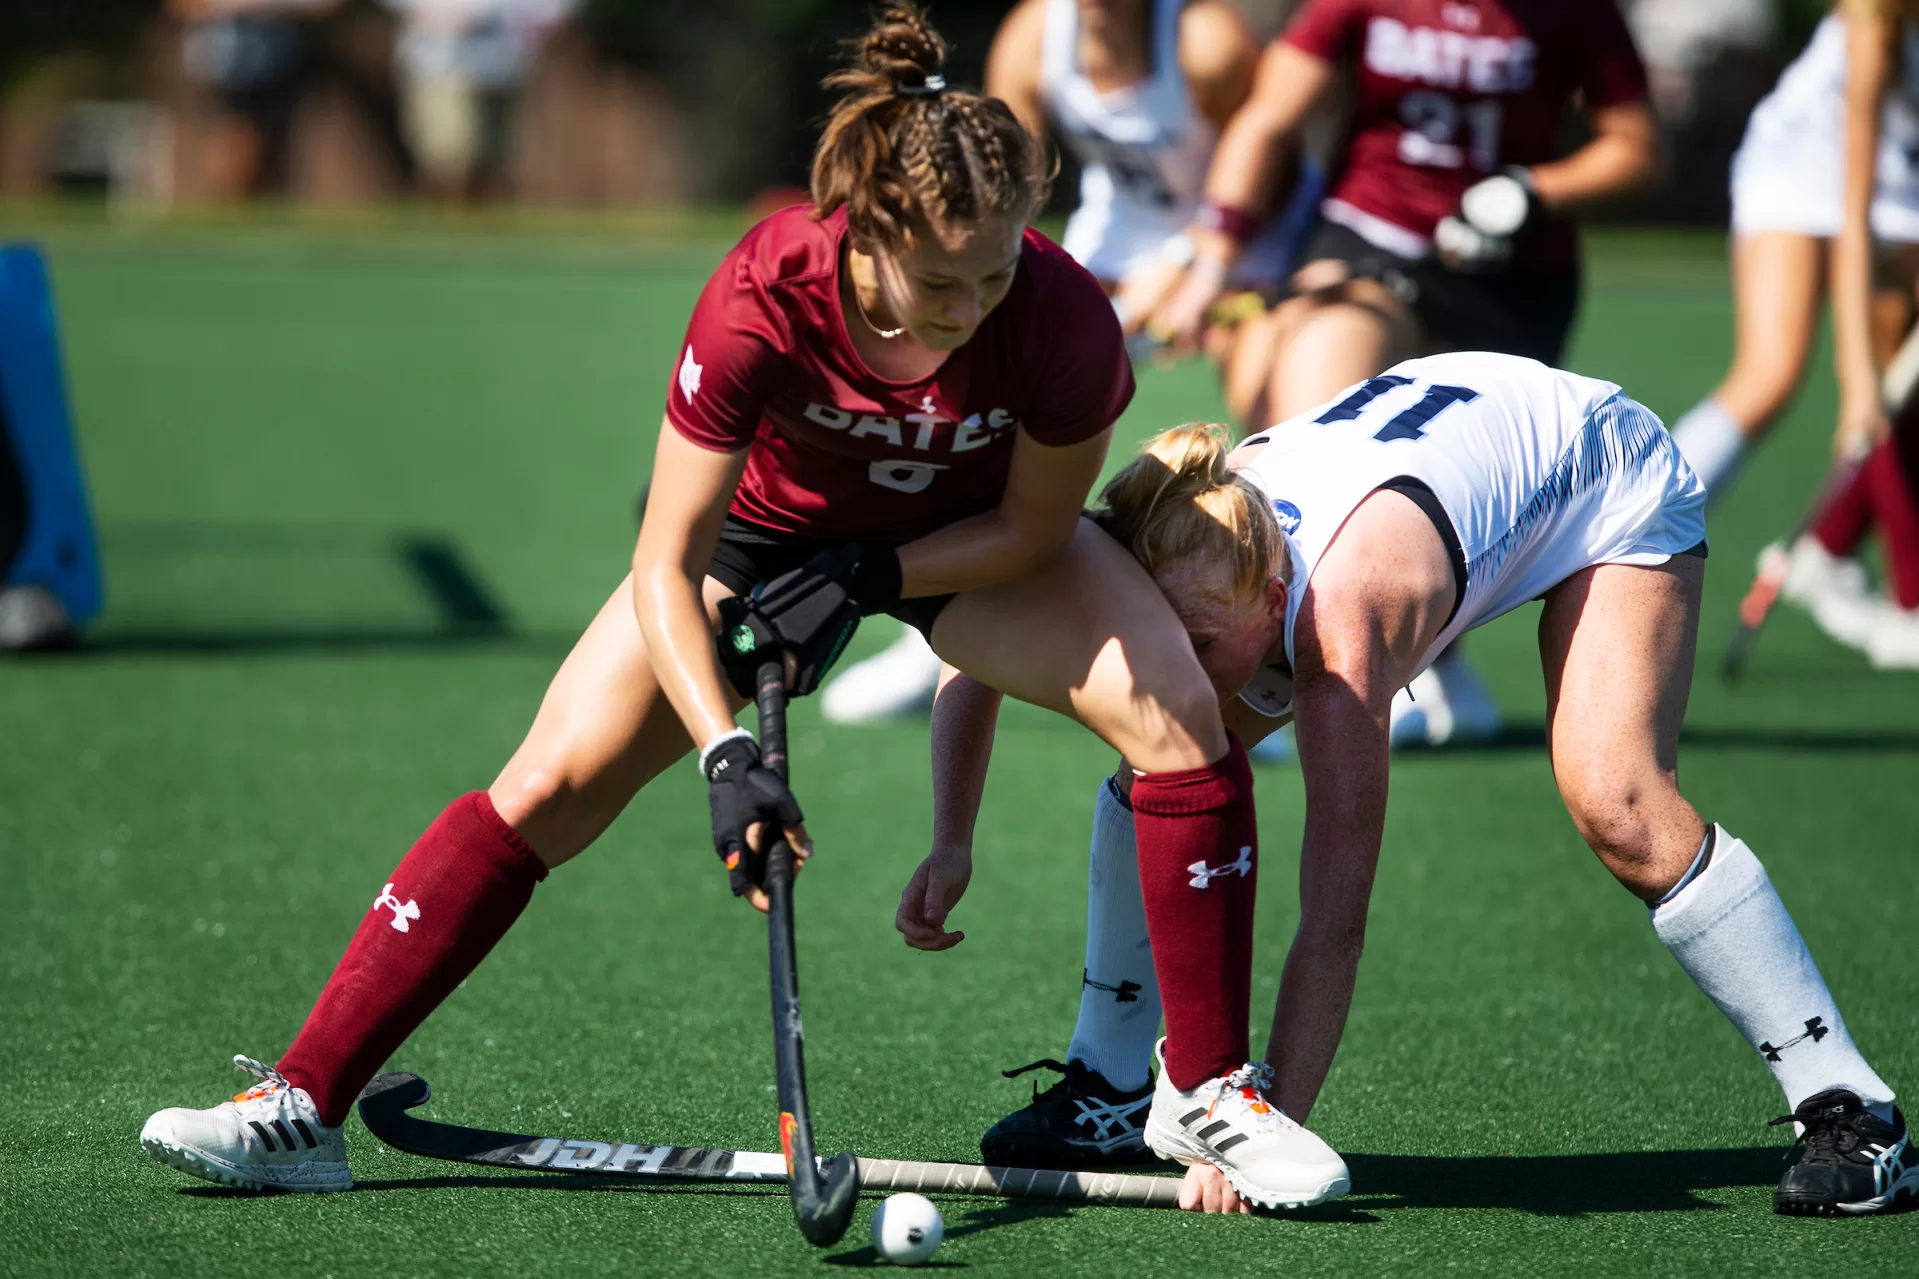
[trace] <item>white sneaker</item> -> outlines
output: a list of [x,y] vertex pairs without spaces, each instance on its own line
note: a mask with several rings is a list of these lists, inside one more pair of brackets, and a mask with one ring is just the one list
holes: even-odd
[[314,1192],[346,1191],[352,1186],[341,1127],[325,1127],[307,1091],[292,1086],[278,1071],[243,1055],[235,1055],[234,1064],[260,1078],[263,1082],[210,1109],[169,1108],[155,1113],[141,1130],[140,1143],[156,1159],[193,1177],[245,1189]]
[[1883,607],[1873,629],[1867,638],[1866,649],[1871,664],[1877,669],[1919,669],[1919,609],[1903,610],[1889,604]]
[[841,724],[868,723],[912,714],[930,709],[937,687],[942,663],[918,630],[908,625],[899,639],[879,653],[852,666],[831,681],[822,692],[821,711],[828,721]]
[[1163,1064],[1164,1038],[1154,1048],[1160,1069],[1145,1127],[1145,1142],[1159,1157],[1185,1163],[1206,1162],[1222,1170],[1243,1199],[1265,1208],[1299,1208],[1315,1205],[1348,1193],[1351,1179],[1342,1158],[1317,1136],[1289,1118],[1263,1096],[1271,1081],[1271,1066],[1252,1062],[1229,1074],[1203,1082],[1191,1092],[1181,1092],[1171,1082]]
[[1780,592],[1787,600],[1809,607],[1818,598],[1832,594],[1864,599],[1870,595],[1870,585],[1864,567],[1856,558],[1833,556],[1813,534],[1803,534],[1788,548],[1782,548],[1777,542],[1761,550],[1759,564],[1763,572],[1769,557],[1775,556],[1783,549],[1787,555],[1787,570]]
[[1393,749],[1488,741],[1498,737],[1503,725],[1502,715],[1476,672],[1459,650],[1449,647],[1429,668],[1396,693],[1391,704],[1390,743]]
[[[1831,555],[1814,535],[1800,536],[1785,553],[1787,566],[1780,596],[1805,610],[1828,637],[1844,646],[1865,651],[1887,607],[1872,591],[1864,566],[1855,559]],[[1782,550],[1776,543],[1761,551],[1760,564],[1763,573],[1768,558],[1780,554]]]

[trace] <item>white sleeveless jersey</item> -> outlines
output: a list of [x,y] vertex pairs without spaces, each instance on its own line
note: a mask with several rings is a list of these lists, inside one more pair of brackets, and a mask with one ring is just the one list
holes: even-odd
[[[1432,490],[1455,528],[1466,563],[1466,587],[1455,612],[1420,662],[1421,671],[1458,635],[1532,600],[1580,570],[1601,563],[1658,564],[1705,539],[1704,488],[1684,462],[1659,419],[1612,384],[1563,372],[1529,359],[1490,353],[1455,353],[1408,361],[1319,407],[1249,438],[1266,444],[1240,472],[1271,499],[1293,557],[1284,648],[1291,662],[1298,611],[1322,554],[1356,507],[1370,494],[1400,476],[1418,480]],[[1291,703],[1291,678],[1276,668],[1264,671],[1241,697],[1267,716],[1285,714]]]
[[1114,283],[1160,254],[1168,239],[1186,229],[1198,207],[1217,132],[1194,102],[1179,61],[1179,29],[1184,0],[1151,0],[1151,71],[1145,81],[1103,94],[1079,68],[1077,53],[1079,29],[1076,0],[1047,0],[1042,51],[1041,97],[1057,129],[1082,166],[1079,202],[1068,223],[1062,247],[1099,279]]
[[[1822,20],[1809,44],[1781,75],[1773,89],[1753,111],[1733,167],[1734,225],[1742,233],[1782,229],[1829,237],[1838,234],[1841,219],[1844,166],[1844,107],[1847,67],[1845,20],[1833,13]],[[1896,77],[1884,98],[1877,163],[1874,230],[1883,239],[1908,240],[1919,238],[1919,25],[1907,19],[1902,25]]]

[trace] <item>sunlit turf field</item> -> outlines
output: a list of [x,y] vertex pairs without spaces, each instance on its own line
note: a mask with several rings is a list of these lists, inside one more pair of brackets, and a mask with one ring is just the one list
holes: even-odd
[[[211,1104],[242,1085],[227,1057],[282,1052],[385,872],[450,796],[488,783],[531,717],[551,671],[621,574],[683,321],[724,241],[484,232],[113,229],[60,224],[46,231],[109,578],[110,609],[79,655],[0,663],[0,1097],[0,1272],[24,1274],[781,1274],[872,1263],[863,1208],[844,1244],[821,1253],[800,1240],[783,1195],[763,1190],[658,1190],[433,1163],[384,1149],[353,1122],[348,1138],[359,1188],[348,1196],[247,1198],[191,1181],[146,1159],[134,1135],[156,1107]],[[1679,970],[1565,820],[1541,743],[1542,697],[1529,608],[1485,631],[1473,651],[1511,719],[1495,747],[1401,758],[1351,1031],[1312,1121],[1351,1160],[1354,1194],[1306,1219],[1230,1219],[949,1199],[942,1264],[988,1274],[1919,1272],[1919,1216],[1836,1221],[1775,1218],[1769,1200],[1786,1142],[1766,1070]],[[821,852],[800,893],[802,977],[820,1146],[886,1156],[975,1161],[978,1133],[1029,1094],[997,1071],[1063,1050],[1080,983],[1087,812],[1109,753],[1069,722],[1017,707],[1004,716],[959,950],[909,952],[890,926],[898,890],[925,849],[929,800],[923,725],[838,729],[796,707],[794,775]],[[591,853],[550,878],[505,944],[393,1060],[433,1081],[440,1118],[522,1131],[774,1150],[764,925],[724,892],[695,770],[684,765],[650,788]],[[1681,762],[1687,793],[1765,858],[1867,1052],[1896,1085],[1919,1090],[1919,677],[1878,674],[1783,609],[1736,689],[1711,670],[1759,546],[1791,527],[1820,473],[1833,397],[1825,362],[1779,436],[1715,519],[1701,662]],[[1716,237],[1596,236],[1587,309],[1571,361],[1675,417],[1716,380],[1731,342],[1722,244]],[[1263,768],[1259,791],[1266,853],[1255,1002],[1258,1044],[1290,932],[1302,798],[1295,771]],[[1211,374],[1193,366],[1145,372],[1124,436],[1220,411]],[[862,653],[892,637],[884,622],[859,637]]]

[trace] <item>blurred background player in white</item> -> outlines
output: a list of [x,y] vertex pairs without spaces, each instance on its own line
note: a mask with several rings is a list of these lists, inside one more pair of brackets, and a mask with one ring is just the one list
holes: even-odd
[[[1108,289],[1128,336],[1136,336],[1192,254],[1187,229],[1199,208],[1203,182],[1220,133],[1249,94],[1261,47],[1243,18],[1222,0],[1021,0],[1002,22],[989,55],[985,92],[1006,102],[1036,138],[1056,137],[1071,152],[1082,170],[1078,200],[1061,245]],[[894,645],[842,672],[822,693],[822,712],[836,723],[864,722],[923,711],[932,703],[941,665],[920,633],[906,626]],[[1277,287],[1290,272],[1312,208],[1308,199],[1294,202],[1264,224],[1231,283],[1239,290]],[[1317,173],[1305,170],[1295,189],[1316,192]]]
[[470,199],[503,194],[514,119],[521,92],[541,42],[576,6],[576,0],[382,0],[402,23],[394,54],[401,126],[423,193],[442,199]]
[[[1827,517],[1791,547],[1791,571],[1782,594],[1806,609],[1836,641],[1873,652],[1887,664],[1919,664],[1919,566],[1899,574],[1899,564],[1919,561],[1919,534],[1900,510],[1911,505],[1910,456],[1903,466],[1880,392],[1881,372],[1912,323],[1919,251],[1919,5],[1906,0],[1841,0],[1753,114],[1732,171],[1732,260],[1736,323],[1735,359],[1717,389],[1674,426],[1676,441],[1716,501],[1731,487],[1746,451],[1769,430],[1801,384],[1816,336],[1821,302],[1830,293],[1840,394],[1835,457],[1866,460]],[[1864,568],[1853,558],[1870,510],[1895,569],[1891,606],[1872,594]]]
[[[1180,346],[1193,346],[1207,310],[1225,286],[1259,210],[1268,206],[1309,114],[1345,71],[1354,77],[1352,115],[1342,159],[1293,283],[1297,292],[1260,322],[1243,326],[1227,367],[1227,406],[1250,429],[1286,418],[1407,357],[1435,350],[1491,350],[1559,363],[1576,313],[1580,291],[1580,250],[1573,214],[1642,186],[1659,170],[1659,142],[1645,70],[1611,0],[1573,0],[1547,7],[1490,0],[1308,0],[1264,56],[1252,97],[1220,139],[1193,234],[1197,257],[1151,324]],[[1500,731],[1499,710],[1460,652],[1449,652],[1396,697],[1392,714],[1395,746],[1483,740]],[[1565,154],[1562,124],[1572,109],[1585,113],[1591,140]]]
[[[1805,1142],[1775,1190],[1775,1211],[1800,1215],[1880,1213],[1919,1188],[1919,1163],[1890,1088],[1861,1054],[1790,915],[1749,846],[1690,806],[1678,787],[1679,736],[1691,685],[1706,557],[1704,491],[1658,418],[1614,385],[1505,355],[1471,352],[1407,361],[1227,450],[1225,428],[1196,424],[1164,432],[1102,491],[1100,523],[1141,560],[1182,620],[1236,734],[1249,741],[1296,716],[1306,801],[1297,930],[1286,961],[1267,1050],[1265,1095],[1296,1123],[1308,1119],[1336,1054],[1355,986],[1389,794],[1387,711],[1392,693],[1456,636],[1537,599],[1552,777],[1579,833],[1617,882],[1648,906],[1653,933],[1771,1070]],[[1145,1142],[1160,1156],[1194,1163],[1181,1205],[1233,1212],[1245,1169],[1209,1126],[1210,1112],[1161,1074],[1146,1118]],[[946,917],[971,878],[970,850],[935,846],[903,894],[898,925],[910,944],[941,949]],[[990,706],[969,719],[937,719],[935,796],[977,804],[993,718]],[[1142,928],[1132,942],[1152,948],[1159,975],[1178,973],[1178,936]],[[971,829],[973,813],[936,813],[936,830]],[[1195,864],[1194,893],[1233,868]],[[1290,1180],[1271,1166],[1260,1169],[1268,1185]],[[1101,1061],[1143,1073],[1145,1054],[1130,1062]]]

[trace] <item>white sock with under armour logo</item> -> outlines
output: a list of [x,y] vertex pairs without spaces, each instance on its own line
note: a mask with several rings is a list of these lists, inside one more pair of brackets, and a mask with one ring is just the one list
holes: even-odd
[[1743,842],[1716,826],[1708,831],[1705,865],[1651,909],[1651,921],[1659,937],[1690,976],[1762,1056],[1795,1111],[1806,1097],[1831,1088],[1850,1089],[1879,1116],[1890,1120],[1893,1092],[1858,1052],[1813,959],[1762,865]]
[[1140,885],[1133,814],[1107,779],[1101,781],[1096,799],[1091,844],[1086,952],[1079,1015],[1066,1057],[1086,1063],[1116,1088],[1130,1090],[1146,1084],[1163,1009],[1149,939]]

